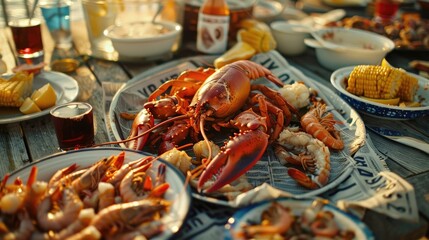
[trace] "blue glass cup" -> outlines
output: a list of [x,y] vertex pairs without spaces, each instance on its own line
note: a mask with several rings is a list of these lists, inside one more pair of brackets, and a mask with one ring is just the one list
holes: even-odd
[[70,2],[62,0],[53,1],[49,1],[41,2],[39,5],[43,17],[51,35],[54,41],[57,48],[63,48],[67,49],[72,47],[72,38],[70,26]]

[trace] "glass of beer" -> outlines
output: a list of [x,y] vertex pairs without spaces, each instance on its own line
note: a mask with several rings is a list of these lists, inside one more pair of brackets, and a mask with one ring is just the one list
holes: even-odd
[[92,146],[94,142],[93,108],[90,104],[81,102],[73,102],[61,105],[60,105],[50,110],[51,118],[54,124],[56,134],[60,149],[64,151],[88,147]]

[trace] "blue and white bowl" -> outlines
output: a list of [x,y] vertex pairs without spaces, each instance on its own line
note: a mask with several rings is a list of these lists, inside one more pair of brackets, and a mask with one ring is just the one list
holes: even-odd
[[415,97],[415,101],[419,101],[422,105],[421,107],[402,107],[383,104],[369,101],[350,93],[346,89],[346,81],[355,66],[347,67],[341,68],[333,72],[331,76],[331,83],[335,88],[340,96],[342,98],[354,108],[358,111],[375,117],[393,120],[402,120],[413,119],[429,115],[429,80],[413,73],[407,73],[418,79],[419,88]]
[[[241,233],[244,225],[260,221],[262,212],[269,207],[275,201],[282,205],[290,208],[293,215],[300,216],[304,210],[312,206],[314,199],[304,199],[282,198],[273,200],[269,200],[245,207],[239,210],[229,219],[224,231],[224,239],[231,240],[240,240],[245,238]],[[345,212],[330,204],[325,204],[322,209],[332,212],[334,214],[334,218],[340,230],[351,230],[356,234],[354,239],[371,240],[375,239],[371,230],[360,220],[355,216]]]

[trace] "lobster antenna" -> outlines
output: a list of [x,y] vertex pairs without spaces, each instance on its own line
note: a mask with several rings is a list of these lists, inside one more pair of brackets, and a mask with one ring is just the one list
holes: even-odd
[[209,140],[208,139],[205,133],[204,129],[204,125],[205,117],[202,117],[200,120],[200,127],[201,133],[205,142],[207,145],[209,153],[208,156],[207,160],[210,161],[212,160],[212,151]]

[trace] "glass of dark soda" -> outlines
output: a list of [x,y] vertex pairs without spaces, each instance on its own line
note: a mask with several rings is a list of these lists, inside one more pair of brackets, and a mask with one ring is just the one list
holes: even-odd
[[43,62],[44,52],[42,39],[41,28],[41,20],[37,18],[14,19],[9,22],[9,26],[11,30],[16,50],[17,57],[20,64],[37,64]]
[[92,146],[94,142],[93,108],[90,104],[81,102],[72,102],[57,106],[50,111],[52,121],[53,121],[60,149],[64,151],[88,147]]

